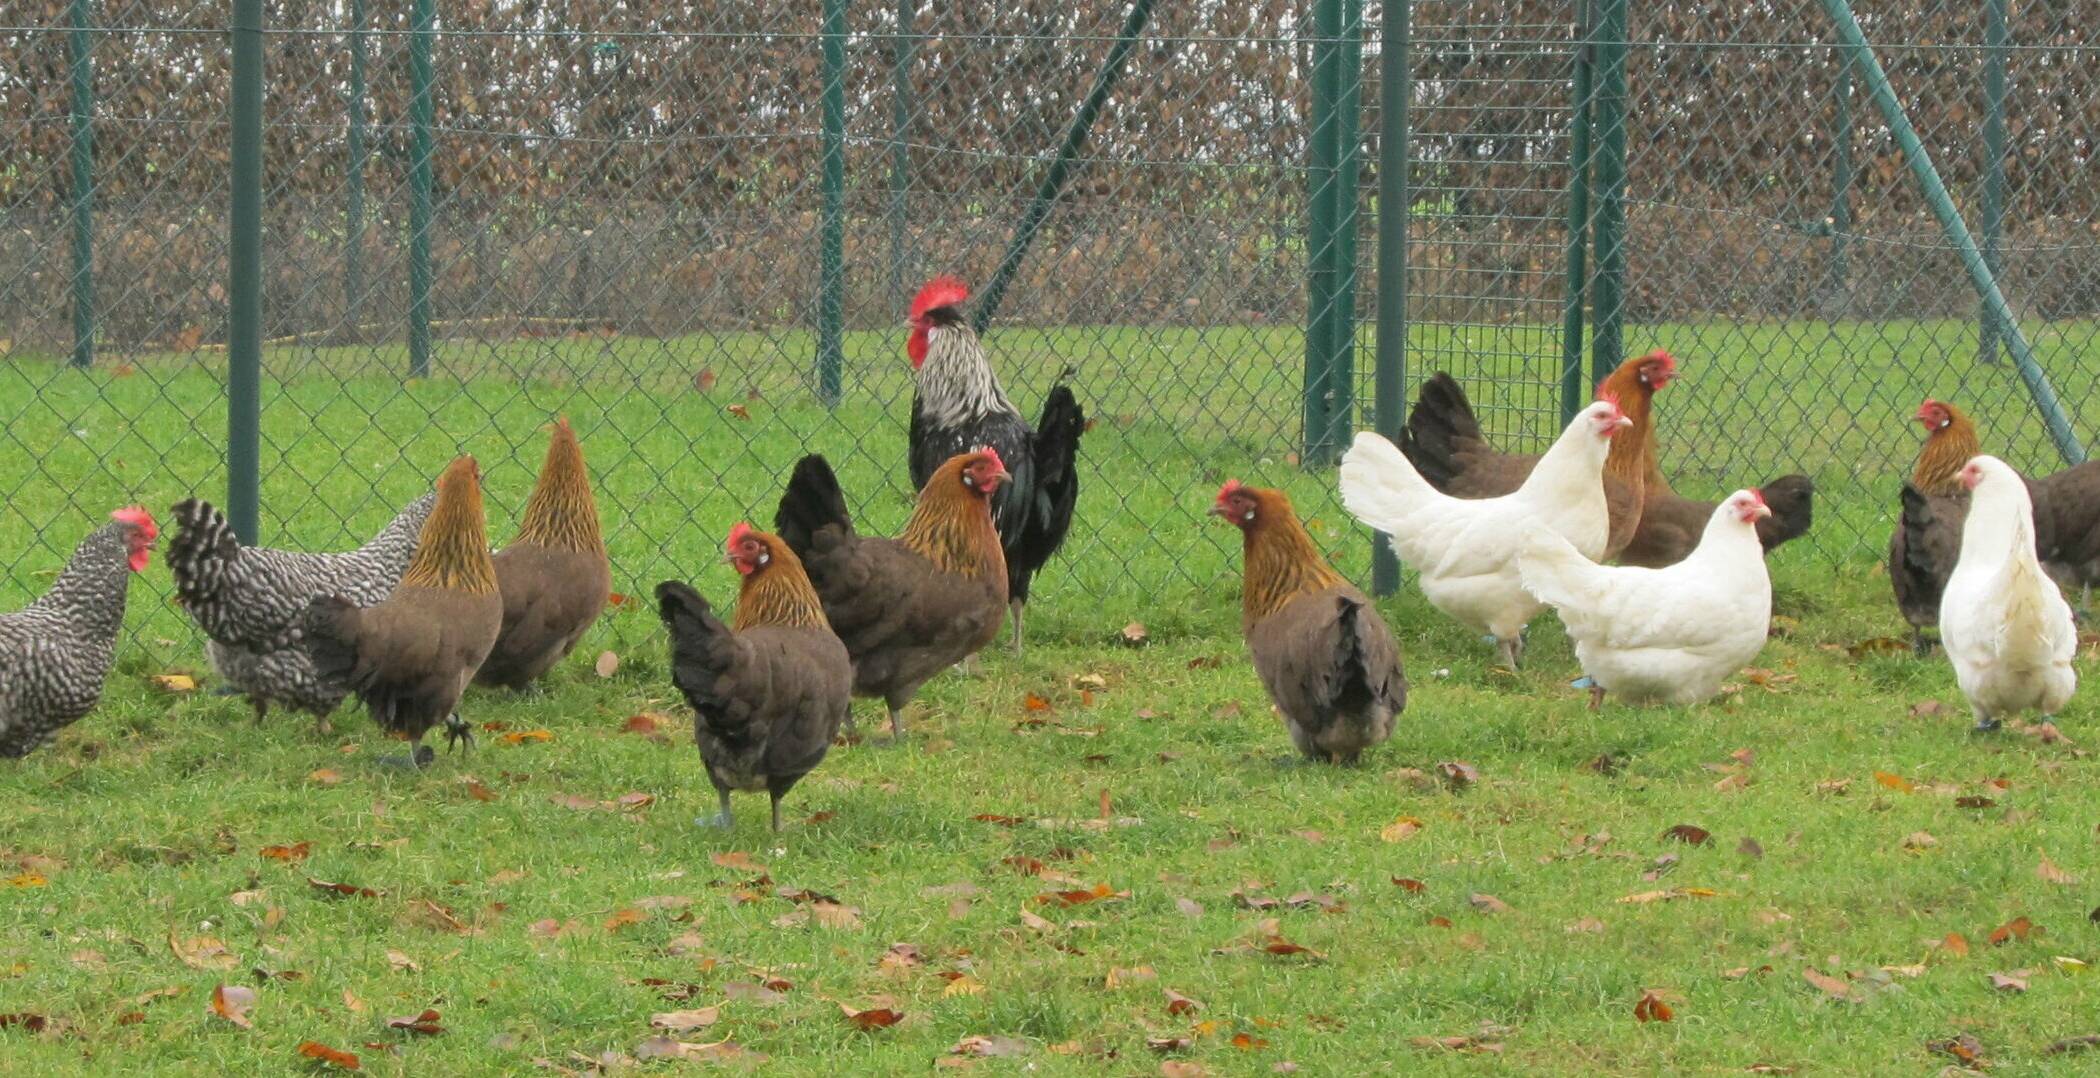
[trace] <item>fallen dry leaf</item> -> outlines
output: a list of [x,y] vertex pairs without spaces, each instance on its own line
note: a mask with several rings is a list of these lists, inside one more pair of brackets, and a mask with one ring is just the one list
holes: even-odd
[[1164,994],[1167,1002],[1166,1009],[1169,1016],[1179,1017],[1194,1014],[1202,1009],[1202,1004],[1195,1000],[1171,989],[1167,989]]
[[2028,988],[2028,971],[2022,970],[2011,973],[1989,973],[1988,978],[1990,983],[1995,990],[2014,993],[2025,992]]
[[532,730],[514,731],[502,734],[499,740],[507,744],[518,745],[530,742],[537,743],[549,742],[554,739],[551,731],[544,729],[530,729]]
[[719,1005],[702,1008],[652,1014],[650,1021],[651,1027],[672,1032],[682,1032],[709,1027],[717,1023],[721,1017]]
[[1124,626],[1119,635],[1119,640],[1124,646],[1135,647],[1145,646],[1149,639],[1149,632],[1142,623],[1133,621]]
[[620,658],[615,652],[608,650],[600,653],[597,657],[594,664],[594,670],[599,678],[611,678],[618,671],[620,664]]
[[1847,1001],[1855,999],[1853,987],[1849,982],[1823,973],[1812,967],[1804,967],[1803,976],[1811,984],[1833,998]]
[[712,854],[710,858],[713,863],[718,866],[744,872],[764,873],[768,871],[767,866],[752,859],[750,855],[742,851],[731,851]]
[[308,883],[315,889],[322,892],[345,896],[372,898],[382,897],[384,892],[370,888],[346,883],[325,881],[314,878],[308,878]]
[[[750,1052],[734,1042],[728,1040],[706,1043],[682,1042],[667,1036],[657,1036],[644,1041],[633,1052],[634,1060],[644,1062],[664,1060],[717,1061],[748,1060],[752,1062],[763,1062],[765,1058],[761,1053]],[[598,1065],[594,1060],[591,1071],[600,1072],[613,1068]]]
[[436,1009],[426,1009],[417,1015],[389,1018],[386,1023],[388,1028],[423,1035],[436,1035],[443,1032],[444,1028],[440,1023],[441,1015]]
[[1902,842],[1902,848],[1908,851],[1917,852],[1939,846],[1938,840],[1928,832],[1922,831],[1916,831],[1905,837]]
[[2078,878],[2065,871],[2055,864],[2044,853],[2037,868],[2037,875],[2044,883],[2066,886],[2078,884]]
[[2021,916],[1994,929],[1988,938],[1991,945],[2001,945],[2013,941],[2024,941],[2034,934],[2039,934],[2039,930],[2033,924],[2029,918]]
[[1985,1064],[1982,1057],[1982,1044],[1972,1035],[1964,1034],[1957,1037],[1940,1041],[1930,1041],[1926,1044],[1929,1050],[1953,1056],[1965,1066],[1974,1069],[1982,1069]]
[[1412,816],[1402,816],[1380,830],[1379,835],[1382,841],[1389,843],[1397,843],[1409,840],[1421,831],[1425,825],[1420,819]]
[[170,932],[168,939],[171,950],[184,965],[201,970],[227,970],[239,965],[239,958],[227,949],[222,941],[215,937],[202,936],[183,939]]
[[209,1013],[243,1029],[252,1029],[253,1025],[248,1015],[257,1000],[255,990],[243,986],[218,985],[214,988],[209,1001]]
[[[308,781],[323,785],[338,785],[342,780],[341,774],[331,769],[323,768],[310,772],[307,776]],[[348,1069],[355,1069],[354,1065]],[[306,1042],[310,1044],[315,1042]]]
[[1468,902],[1472,907],[1481,912],[1491,914],[1502,914],[1511,912],[1511,907],[1492,894],[1476,892],[1469,895]]
[[897,1024],[904,1016],[903,1012],[887,1007],[877,1007],[865,1009],[857,1009],[842,1003],[839,1005],[843,1016],[848,1025],[857,1030],[867,1032],[888,1028]]
[[163,674],[153,676],[150,680],[155,687],[165,692],[180,694],[196,691],[197,683],[193,677],[181,674]]
[[1670,1022],[1674,1020],[1674,1011],[1656,990],[1645,990],[1635,1004],[1633,1012],[1635,1019],[1639,1022]]
[[1668,841],[1672,840],[1691,845],[1709,845],[1713,842],[1710,832],[1697,826],[1688,824],[1677,824],[1662,834],[1662,839]]
[[1460,761],[1443,761],[1436,764],[1436,770],[1445,783],[1454,790],[1463,790],[1479,782],[1479,771],[1471,764]]
[[970,1035],[962,1038],[948,1050],[949,1055],[978,1058],[1011,1058],[1025,1055],[1029,1050],[1028,1042],[1013,1037],[993,1037],[978,1035]]
[[289,845],[271,845],[262,847],[258,852],[262,858],[291,862],[303,861],[310,855],[312,845],[309,840]]
[[1873,776],[1876,782],[1886,788],[1909,794],[1915,790],[1915,785],[1908,779],[1892,773],[1880,771],[1876,771]]
[[1402,877],[1390,877],[1392,884],[1411,894],[1423,893],[1426,889],[1426,885],[1420,880]]
[[353,1053],[336,1049],[314,1041],[304,1041],[298,1047],[298,1054],[303,1057],[319,1061],[341,1069],[354,1071],[362,1069],[359,1057]]

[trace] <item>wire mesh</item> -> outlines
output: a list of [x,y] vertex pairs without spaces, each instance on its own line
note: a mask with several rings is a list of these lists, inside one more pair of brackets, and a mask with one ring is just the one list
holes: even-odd
[[[305,549],[342,549],[376,530],[461,448],[481,457],[497,541],[513,530],[553,414],[572,417],[593,465],[620,593],[710,571],[710,550],[736,518],[768,519],[783,476],[803,451],[831,454],[869,530],[894,529],[906,514],[904,305],[926,275],[989,276],[1130,10],[1122,0],[931,6],[896,0],[848,6],[844,58],[842,393],[836,409],[817,400],[824,71],[822,14],[811,4],[457,0],[439,6],[433,35],[430,371],[410,376],[413,7],[408,0],[273,3],[266,49],[263,541]],[[1842,61],[1820,12],[1800,5],[1727,12],[1668,2],[1633,6],[1629,39],[1626,348],[1671,347],[1687,374],[1660,402],[1663,465],[1682,492],[1712,496],[1783,471],[1807,471],[1819,484],[1817,530],[1783,556],[1864,560],[1880,551],[1916,441],[1906,417],[1927,393],[1969,404],[1993,448],[2036,471],[2054,464],[2010,363],[1980,344],[1977,302],[1857,79],[1841,105]],[[1040,578],[1033,624],[1056,636],[1228,618],[1238,551],[1200,513],[1226,476],[1286,485],[1340,564],[1359,571],[1367,548],[1333,503],[1330,473],[1301,470],[1311,38],[1302,5],[1263,1],[1159,7],[986,336],[993,363],[1026,413],[1065,378],[1096,422],[1082,446],[1085,492],[1067,551]],[[18,465],[0,479],[11,595],[26,599],[109,507],[223,493],[229,70],[224,7],[168,0],[31,0],[0,21],[0,395]],[[1443,369],[1466,383],[1492,436],[1512,450],[1537,449],[1558,427],[1574,73],[1583,48],[1576,0],[1417,0],[1413,21],[1408,390]],[[1995,244],[2016,314],[2081,430],[2093,430],[2100,250],[2090,177],[2095,121],[2090,4],[2020,5],[1998,52],[1987,46],[1985,4],[1948,1],[1919,11],[1863,10],[1867,31],[1972,226],[1984,194],[1988,64],[2005,62],[2004,224]],[[1359,417],[1370,400],[1380,11],[1364,11],[1359,280]],[[93,367],[73,367],[75,148],[82,127],[92,135]],[[134,591],[149,654],[195,653],[157,575]],[[73,43],[86,42],[93,102],[75,97]],[[612,643],[648,631],[632,604],[609,620]]]

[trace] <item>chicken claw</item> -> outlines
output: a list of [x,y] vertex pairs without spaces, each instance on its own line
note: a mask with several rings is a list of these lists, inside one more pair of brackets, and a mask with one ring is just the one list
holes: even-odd
[[447,717],[445,724],[448,751],[458,746],[470,751],[475,744],[471,728],[455,713]]

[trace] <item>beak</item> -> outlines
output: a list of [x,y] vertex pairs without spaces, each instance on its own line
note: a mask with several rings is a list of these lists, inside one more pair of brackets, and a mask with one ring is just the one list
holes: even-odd
[[1633,425],[1631,418],[1623,415],[1617,419],[1615,426],[1620,429],[1624,429]]
[[1001,466],[991,477],[996,483],[1005,483],[1011,481],[1012,478],[1009,472]]
[[1214,502],[1210,508],[1206,511],[1206,515],[1212,516],[1223,517],[1227,516],[1230,511],[1224,503],[1220,502]]
[[1772,517],[1773,513],[1772,509],[1766,504],[1760,503],[1756,508],[1755,517],[1760,519]]

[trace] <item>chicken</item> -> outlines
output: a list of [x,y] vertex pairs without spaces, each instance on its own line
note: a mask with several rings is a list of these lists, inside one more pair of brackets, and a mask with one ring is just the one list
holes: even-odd
[[476,675],[477,683],[519,689],[529,686],[571,651],[604,610],[611,592],[610,566],[581,449],[566,418],[556,420],[545,460],[515,540],[492,558],[503,600],[502,627],[495,645]]
[[0,757],[23,758],[96,708],[114,658],[116,639],[123,625],[130,575],[145,570],[158,529],[151,514],[134,505],[112,512],[111,520],[81,542],[49,590],[25,609],[0,616]]
[[1406,702],[1407,685],[1397,644],[1389,627],[1371,610],[1368,598],[1339,575],[1321,557],[1282,491],[1247,487],[1232,479],[1221,488],[1210,512],[1226,518],[1243,532],[1244,566],[1242,627],[1258,676],[1282,716],[1295,746],[1308,759],[1354,765],[1363,751],[1388,739]]
[[[1703,539],[1705,526],[1717,508],[1717,504],[1676,495],[1658,473],[1652,473],[1646,482],[1642,516],[1633,538],[1617,559],[1621,564],[1657,568],[1673,565],[1687,557]],[[1807,533],[1813,522],[1813,481],[1805,475],[1791,474],[1769,480],[1759,488],[1770,515],[1758,519],[1755,530],[1763,553]]]
[[383,601],[391,593],[415,550],[416,538],[437,499],[432,491],[409,505],[363,547],[344,553],[299,553],[241,545],[223,514],[209,503],[191,498],[172,507],[175,528],[166,555],[176,587],[176,600],[207,635],[207,655],[226,685],[248,697],[260,722],[273,703],[313,714],[320,733],[330,733],[329,718],[349,690],[319,677],[302,643],[304,610],[313,597],[336,594],[364,607]]
[[721,624],[705,599],[683,582],[665,581],[656,586],[659,613],[669,633],[672,680],[695,711],[695,741],[720,802],[720,814],[705,824],[732,827],[731,791],[765,790],[770,795],[772,830],[781,830],[780,799],[824,758],[850,708],[853,668],[845,647],[831,629],[798,556],[779,539],[740,523],[729,533],[728,558],[743,578],[732,629]]
[[[1402,436],[1401,449],[1425,479],[1442,492],[1458,498],[1489,498],[1515,492],[1539,461],[1539,456],[1499,453],[1488,444],[1461,386],[1446,373],[1438,372],[1423,384]],[[1659,349],[1623,362],[1599,385],[1598,396],[1616,398],[1632,423],[1623,436],[1614,438],[1604,468],[1604,485],[1611,521],[1604,557],[1613,558],[1630,543],[1641,518],[1645,478],[1654,468],[1654,444],[1651,417],[1653,395],[1676,377],[1676,362],[1668,352]]]
[[776,533],[802,561],[832,626],[853,659],[855,696],[882,698],[887,705],[892,736],[904,735],[901,711],[928,678],[982,649],[995,637],[1008,605],[1008,579],[1001,545],[991,518],[989,501],[1008,476],[997,450],[982,448],[950,458],[924,486],[900,538],[862,537],[855,532],[834,472],[821,455],[806,456],[796,465],[775,515]]
[[1523,627],[1542,607],[1520,584],[1515,563],[1517,543],[1528,526],[1541,525],[1566,537],[1587,558],[1601,557],[1608,541],[1609,521],[1601,475],[1612,437],[1632,424],[1615,400],[1605,397],[1581,411],[1512,494],[1482,499],[1455,498],[1438,492],[1393,444],[1373,433],[1359,432],[1339,469],[1343,505],[1362,522],[1386,534],[1402,560],[1418,570],[1422,592],[1437,609],[1492,638],[1503,662],[1514,670],[1521,661]]
[[2004,718],[2031,708],[2052,716],[2069,701],[2077,685],[2072,663],[2078,638],[2070,608],[2035,556],[2034,517],[2027,487],[2017,472],[1997,458],[1983,454],[1969,461],[1958,475],[1972,496],[1964,523],[1958,560],[1945,585],[1939,621],[1940,636],[1960,687],[1975,713],[1978,731],[1996,730]]
[[909,434],[910,475],[914,486],[922,490],[937,469],[954,455],[982,446],[996,450],[1012,476],[991,502],[1006,561],[1014,654],[1022,654],[1023,619],[1033,577],[1060,547],[1072,522],[1079,487],[1075,457],[1086,418],[1068,386],[1057,385],[1047,395],[1039,421],[1032,429],[1004,393],[959,305],[969,296],[966,285],[951,277],[937,277],[924,286],[911,304],[911,330],[907,350],[915,371],[916,388]]
[[1888,574],[1899,610],[1912,627],[1914,651],[1922,657],[1932,649],[1926,630],[1937,626],[1942,592],[1959,554],[1962,529],[1968,506],[1968,493],[1960,485],[1959,476],[1966,463],[1982,451],[1974,425],[1961,410],[1950,404],[1927,398],[1914,416],[1929,431],[1910,476],[1900,492],[1901,513],[1889,543]]
[[1517,561],[1524,588],[1557,611],[1573,642],[1578,661],[1591,682],[1591,707],[1597,707],[1608,690],[1632,702],[1696,703],[1716,695],[1724,679],[1752,661],[1763,647],[1770,623],[1771,586],[1755,525],[1772,514],[1758,490],[1736,491],[1712,512],[1696,546],[1686,558],[1662,568],[1602,566],[1579,554],[1563,537],[1540,528],[1528,533]]
[[415,554],[398,586],[384,602],[363,609],[344,595],[326,595],[311,600],[303,617],[304,641],[319,676],[343,683],[358,696],[382,730],[415,743],[410,760],[421,767],[433,756],[420,740],[433,725],[445,723],[448,743],[472,744],[471,731],[455,712],[463,691],[492,648],[501,627],[503,604],[488,546],[478,468],[473,457],[463,455],[454,460],[439,480],[436,505],[418,538]]

